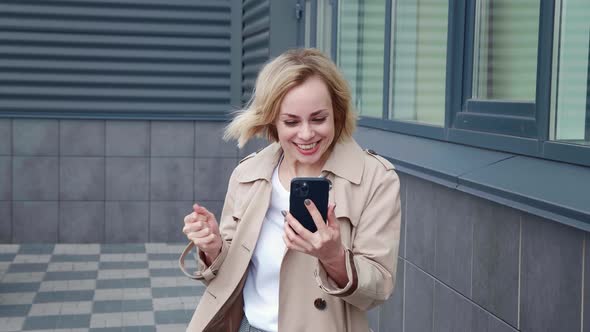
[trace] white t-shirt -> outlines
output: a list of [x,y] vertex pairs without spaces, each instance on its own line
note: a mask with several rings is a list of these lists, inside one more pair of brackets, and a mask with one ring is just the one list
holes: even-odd
[[284,218],[281,213],[281,209],[287,211],[289,206],[289,193],[280,182],[277,168],[273,171],[271,201],[263,222],[258,241],[254,250],[248,270],[248,274],[243,291],[244,305],[244,312],[251,326],[266,331],[278,331],[279,290],[280,268],[286,247],[283,240],[284,228]]

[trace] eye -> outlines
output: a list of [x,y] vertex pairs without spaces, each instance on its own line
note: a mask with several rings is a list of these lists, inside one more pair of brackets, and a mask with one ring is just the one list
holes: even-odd
[[284,124],[289,127],[293,127],[297,125],[299,123],[296,121],[284,121]]
[[312,120],[317,123],[321,123],[325,121],[327,117],[322,117],[320,118],[316,118]]

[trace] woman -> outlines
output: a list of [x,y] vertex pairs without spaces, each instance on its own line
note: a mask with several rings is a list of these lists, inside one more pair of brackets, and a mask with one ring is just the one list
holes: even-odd
[[[202,206],[193,206],[194,212],[186,216],[183,231],[191,242],[181,257],[181,268],[185,256],[194,245],[198,248],[199,266],[192,278],[202,280],[207,287],[186,331],[369,331],[366,311],[387,299],[394,289],[400,221],[399,180],[391,164],[383,158],[361,149],[351,137],[355,127],[355,117],[350,105],[350,91],[340,72],[331,60],[315,49],[299,49],[286,52],[264,66],[258,77],[253,98],[248,108],[240,112],[226,130],[225,138],[236,138],[240,147],[255,135],[265,136],[273,143],[261,151],[243,159],[231,176],[219,227],[214,215]],[[293,177],[326,176],[331,182],[327,222],[323,221],[312,201],[305,201],[318,229],[315,233],[308,232],[288,211],[290,182]]]

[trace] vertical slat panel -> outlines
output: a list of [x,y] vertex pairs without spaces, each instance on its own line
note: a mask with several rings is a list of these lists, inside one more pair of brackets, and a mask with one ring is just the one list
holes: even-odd
[[60,1],[6,0],[0,3],[0,114],[16,116],[25,112],[43,113],[112,114],[171,114],[182,115],[228,111],[230,102],[230,31],[231,9],[229,1],[145,0],[66,0]]
[[242,65],[242,102],[246,104],[251,97],[257,75],[262,66],[269,58],[270,53],[269,49],[270,31],[270,4],[269,0],[245,0],[243,3],[243,15],[242,20],[243,24],[242,37],[242,46],[243,50]]

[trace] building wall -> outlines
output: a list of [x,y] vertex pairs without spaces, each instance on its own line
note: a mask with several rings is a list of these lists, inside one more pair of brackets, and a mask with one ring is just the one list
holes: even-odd
[[193,202],[201,203],[220,215],[228,179],[239,158],[257,147],[253,144],[240,152],[234,144],[220,140],[225,122],[179,121],[66,120],[46,119],[0,119],[0,243],[50,242],[79,243],[93,242],[106,243],[129,242],[175,242],[185,240],[181,230],[184,215],[190,213]]

